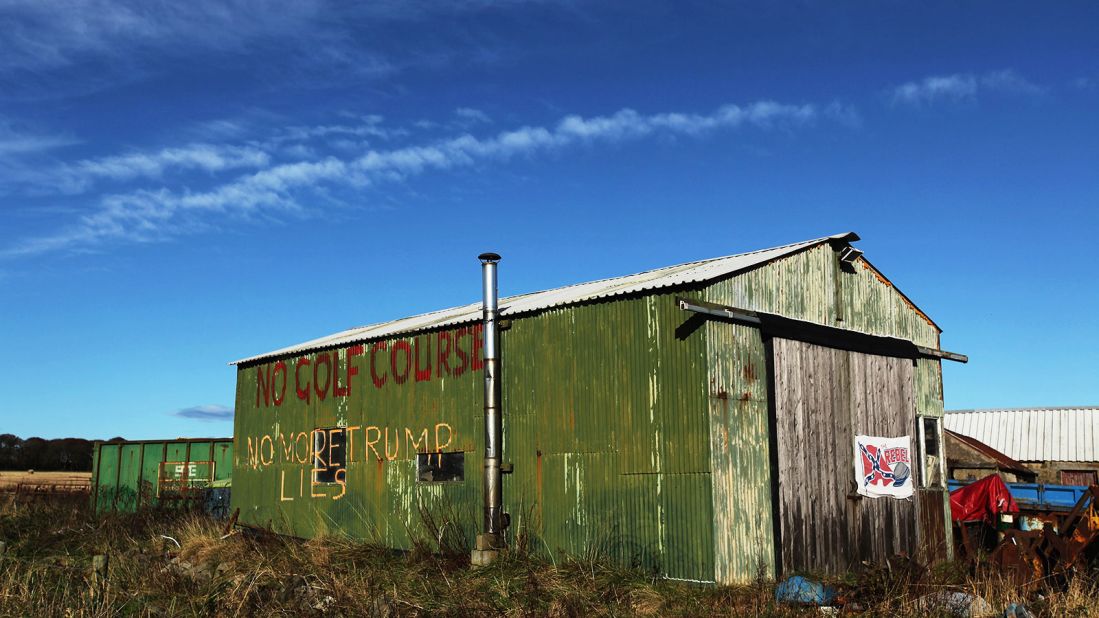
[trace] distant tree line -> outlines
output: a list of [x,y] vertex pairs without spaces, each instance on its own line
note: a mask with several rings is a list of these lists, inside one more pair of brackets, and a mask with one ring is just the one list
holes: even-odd
[[92,471],[92,461],[93,441],[77,438],[69,438],[48,440],[37,437],[23,439],[11,434],[0,434],[0,470],[80,471]]

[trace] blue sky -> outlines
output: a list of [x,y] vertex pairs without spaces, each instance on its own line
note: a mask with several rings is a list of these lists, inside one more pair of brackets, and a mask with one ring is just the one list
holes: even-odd
[[944,328],[943,347],[971,355],[970,365],[945,364],[947,407],[1097,404],[1099,213],[1099,4],[1061,2],[1053,8],[1011,3],[764,3],[380,2],[334,5],[323,2],[65,2],[16,0],[0,3],[0,337],[6,352],[0,360],[0,431],[22,435],[149,438],[230,434],[235,372],[226,362],[346,328],[472,301],[479,297],[478,252],[501,252],[501,292],[517,293],[855,230],[868,257]]

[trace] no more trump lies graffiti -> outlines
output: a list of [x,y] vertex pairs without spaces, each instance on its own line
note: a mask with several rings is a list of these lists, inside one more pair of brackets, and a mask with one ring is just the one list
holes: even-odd
[[[291,470],[291,484],[296,479],[297,495],[306,497],[306,486],[310,498],[327,497],[336,501],[346,494],[347,465],[356,461],[395,461],[401,457],[402,446],[407,459],[418,453],[445,453],[453,443],[455,431],[447,422],[435,423],[434,428],[425,427],[414,429],[407,427],[352,426],[246,437],[248,465],[252,470],[262,470],[276,463],[301,466],[296,474]],[[315,492],[317,473],[335,468],[332,484],[340,486],[340,493],[333,495]],[[280,500],[294,500],[294,491],[287,492],[287,470],[281,469],[279,482]]]

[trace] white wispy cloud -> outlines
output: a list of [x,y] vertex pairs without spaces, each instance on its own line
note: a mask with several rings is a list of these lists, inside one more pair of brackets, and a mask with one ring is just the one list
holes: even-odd
[[977,96],[977,80],[973,75],[965,74],[955,74],[944,76],[929,76],[917,82],[908,82],[895,87],[892,92],[892,99],[894,103],[901,103],[915,105],[925,104],[940,100],[948,100],[952,101],[971,100]]
[[375,138],[386,140],[407,135],[408,131],[401,128],[388,127],[383,125],[384,118],[379,115],[367,115],[359,118],[357,123],[332,124],[315,126],[296,126],[284,128],[264,143],[275,146],[290,142],[308,142],[316,140],[327,140],[333,138]]
[[70,136],[42,133],[18,126],[10,120],[0,117],[0,159],[17,157],[23,155],[39,153],[79,143],[80,141]]
[[[251,71],[266,72],[282,81],[308,86],[329,84],[334,80],[382,78],[412,66],[444,66],[458,59],[481,62],[488,53],[483,42],[467,46],[454,37],[438,36],[437,32],[417,45],[415,51],[386,37],[392,22],[426,28],[433,18],[474,14],[486,9],[500,10],[523,2],[490,0],[456,0],[447,2],[372,0],[368,2],[339,2],[335,0],[190,0],[184,3],[154,0],[0,0],[0,99],[35,100],[77,95],[108,89],[122,83],[132,83],[159,74],[163,62],[197,61],[205,55],[217,55],[220,63],[240,63]],[[248,58],[259,55],[265,62],[246,64]]]
[[[0,252],[4,257],[25,256],[65,249],[78,249],[113,240],[145,242],[176,233],[181,229],[203,225],[211,215],[250,217],[304,209],[298,200],[301,192],[335,185],[360,189],[377,183],[401,181],[432,170],[446,170],[488,161],[502,161],[518,156],[530,156],[579,144],[615,143],[661,135],[699,137],[719,131],[748,127],[766,129],[807,125],[823,115],[816,106],[761,101],[746,105],[725,105],[708,114],[670,112],[646,115],[627,108],[606,116],[569,115],[548,126],[524,126],[484,137],[463,133],[442,139],[390,149],[369,149],[354,157],[330,157],[281,163],[226,181],[207,190],[194,192],[163,186],[104,196],[96,210],[57,234],[22,240]],[[825,117],[855,113],[850,109],[838,111],[829,106]],[[190,163],[200,160],[212,165],[213,159],[184,159]]]
[[78,143],[78,141],[68,137],[52,135],[6,135],[0,134],[0,156],[24,155],[24,154],[41,152]]
[[8,0],[3,3],[4,27],[0,29],[0,71],[40,71],[84,63],[93,58],[120,58],[138,50],[169,50],[173,48],[226,50],[243,48],[256,37],[292,35],[295,27],[320,15],[324,3],[312,0],[284,3],[267,0],[196,0],[183,4],[129,0],[90,0],[74,3],[63,0]]
[[126,180],[138,177],[159,177],[167,170],[187,170],[196,169],[208,172],[216,172],[239,168],[264,168],[271,162],[267,153],[257,148],[197,143],[180,147],[166,148],[150,153],[135,153],[82,160],[67,168],[66,172],[77,182],[84,182],[96,178],[104,178],[116,180]]
[[895,104],[922,106],[942,102],[976,102],[981,92],[992,92],[1035,96],[1044,94],[1047,89],[1028,80],[1013,70],[1005,69],[981,74],[959,73],[949,75],[929,76],[917,81],[910,81],[897,86],[890,90],[891,101]]
[[857,108],[852,104],[846,103],[839,101],[834,101],[823,108],[822,115],[843,125],[853,128],[857,128],[861,127],[863,122],[862,117]]
[[4,192],[5,186],[22,183],[35,183],[44,177],[41,171],[35,163],[66,147],[80,144],[79,140],[68,135],[37,131],[0,116],[0,195]]
[[229,407],[217,404],[205,404],[181,409],[170,412],[173,416],[204,421],[231,421],[234,417],[234,409]]
[[467,107],[459,107],[453,112],[459,121],[470,125],[481,124],[490,124],[492,121],[489,115],[483,111],[475,108]]
[[61,137],[23,137],[9,139],[0,134],[0,172],[0,194],[21,192],[34,195],[63,194],[73,195],[91,191],[99,181],[121,183],[138,179],[159,179],[167,174],[197,170],[213,174],[226,171],[244,169],[260,169],[270,166],[271,156],[258,147],[196,143],[144,152],[136,151],[124,154],[78,160],[70,163],[57,163],[45,154],[52,149],[79,142]]
[[980,78],[981,89],[1000,92],[1033,96],[1039,96],[1047,93],[1049,89],[1032,82],[1013,70],[1007,69],[983,74]]

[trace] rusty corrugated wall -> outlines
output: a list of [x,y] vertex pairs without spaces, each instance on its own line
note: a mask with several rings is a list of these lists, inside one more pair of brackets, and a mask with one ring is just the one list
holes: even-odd
[[757,329],[746,326],[710,321],[705,326],[709,359],[708,395],[711,430],[710,441],[713,478],[713,505],[716,581],[726,583],[749,581],[760,573],[770,577],[775,575],[767,380],[765,352]]
[[[676,307],[677,295],[936,345],[938,330],[867,263],[842,272],[828,243],[711,284],[546,309],[507,320],[501,333],[504,458],[515,470],[504,478],[505,509],[513,516],[512,534],[523,525],[545,550],[573,554],[602,553],[673,578],[730,583],[775,574],[773,470],[766,351],[757,329],[701,319]],[[472,539],[481,506],[482,386],[478,325],[428,331],[239,366],[235,429],[236,458],[233,505],[241,508],[241,521],[301,536],[344,534],[406,549],[421,526],[421,509],[450,512]],[[342,435],[347,465],[337,483],[315,484],[310,479],[317,428]],[[465,452],[464,482],[417,482],[416,452]],[[921,360],[916,367],[916,396],[921,413],[942,414],[939,362]]]
[[[504,459],[514,465],[514,473],[505,477],[505,509],[534,530],[547,548],[576,554],[597,550],[671,577],[711,581],[713,572],[710,473],[703,332],[679,339],[675,330],[685,318],[669,294],[554,309],[510,322],[501,334],[503,366]],[[238,453],[233,504],[242,508],[241,521],[304,536],[336,532],[377,539],[400,549],[410,546],[409,532],[420,527],[420,506],[447,508],[469,515],[480,502],[480,458],[482,451],[480,349],[478,332],[471,327],[367,344],[240,368],[235,422]],[[342,428],[349,447],[343,484],[312,485],[309,450],[315,428]],[[464,483],[417,483],[415,453],[437,449],[466,452]],[[453,439],[434,442],[436,430]],[[427,431],[427,444],[412,440]],[[350,387],[348,381],[348,354],[352,357]]]
[[[748,581],[761,570],[774,576],[774,506],[772,502],[773,440],[762,441],[759,434],[767,435],[768,413],[766,350],[758,329],[712,321],[705,325],[708,346],[714,486],[716,581],[729,583]],[[860,259],[850,268],[842,268],[832,246],[822,244],[712,284],[704,290],[703,300],[744,309],[766,312],[840,328],[910,340],[918,344],[938,348],[939,329],[867,261]],[[915,368],[915,414],[942,417],[943,406],[940,361],[920,358]],[[949,502],[945,491],[921,491],[923,501],[940,503],[945,516],[942,529],[922,531],[924,535],[949,539]]]
[[515,472],[506,482],[505,500],[512,513],[533,504],[544,540],[551,547],[579,554],[595,547],[626,562],[652,568],[669,577],[712,581],[712,532],[704,344],[702,331],[680,338],[676,332],[686,316],[676,307],[673,294],[660,295],[558,309],[515,321],[502,335],[504,360],[505,458],[515,463]]
[[[465,327],[311,353],[238,369],[235,423],[236,458],[232,506],[241,508],[240,521],[304,537],[326,534],[342,534],[373,540],[398,548],[410,548],[409,531],[420,528],[420,506],[442,509],[480,503],[479,451],[482,447],[480,329]],[[466,452],[464,483],[416,483],[416,452]],[[333,430],[342,438],[346,471],[335,483],[312,483],[315,444],[331,441]]]

